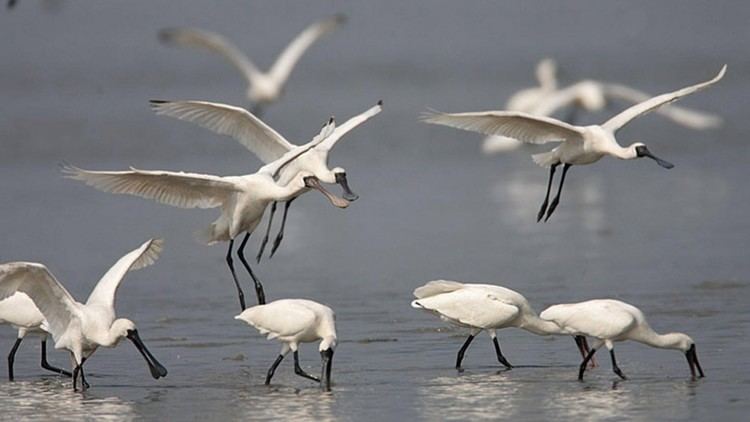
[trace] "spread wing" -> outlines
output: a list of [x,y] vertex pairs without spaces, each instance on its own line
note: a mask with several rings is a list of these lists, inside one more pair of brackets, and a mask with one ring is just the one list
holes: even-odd
[[163,43],[208,50],[221,56],[239,70],[250,84],[261,74],[257,67],[250,61],[248,57],[235,46],[221,35],[212,32],[189,28],[166,28],[159,31],[159,38]]
[[104,275],[100,280],[88,298],[86,305],[97,303],[113,307],[117,289],[121,281],[127,273],[132,270],[137,270],[153,264],[158,258],[163,248],[164,239],[149,239],[138,248],[121,257]]
[[82,181],[88,185],[105,192],[112,193],[133,195],[181,208],[212,208],[220,206],[228,200],[231,195],[241,191],[237,186],[221,177],[201,174],[163,171],[148,171],[133,169],[129,171],[91,171],[65,165],[62,172],[69,178]]
[[56,340],[64,333],[72,319],[81,317],[79,305],[66,289],[55,278],[43,264],[24,262],[14,262],[0,265],[0,300],[10,296],[19,291],[25,293],[32,299],[39,310],[44,316],[47,322],[46,328]]
[[687,95],[697,92],[710,86],[722,79],[728,66],[724,65],[718,74],[710,80],[651,98],[627,109],[605,122],[602,126],[605,129],[615,133],[624,126],[634,119],[650,112],[662,106],[673,102]]
[[269,77],[279,85],[283,85],[286,81],[297,62],[307,49],[321,37],[327,33],[333,30],[346,21],[344,15],[337,15],[314,23],[301,32],[285,49],[279,56],[268,72]]
[[489,135],[497,135],[516,139],[523,142],[535,144],[541,144],[549,142],[560,142],[568,140],[581,140],[582,129],[578,127],[550,117],[536,116],[527,113],[511,111],[486,111],[482,112],[451,113],[429,112],[422,115],[422,120],[428,123],[438,124]]
[[362,113],[349,119],[341,125],[337,126],[328,136],[324,137],[324,139],[316,149],[321,150],[330,151],[341,138],[347,133],[376,115],[382,111],[382,101],[379,101],[376,105]]
[[224,104],[201,101],[166,101],[152,100],[150,102],[153,110],[159,115],[164,115],[191,122],[217,133],[230,136],[239,142],[265,163],[269,163],[279,158],[295,147],[276,131],[244,108]]
[[260,305],[249,308],[234,318],[245,321],[252,326],[259,330],[262,335],[267,335],[269,339],[281,337],[295,336],[310,327],[316,321],[316,316],[313,311],[305,307],[294,304],[293,300],[280,300],[264,305]]

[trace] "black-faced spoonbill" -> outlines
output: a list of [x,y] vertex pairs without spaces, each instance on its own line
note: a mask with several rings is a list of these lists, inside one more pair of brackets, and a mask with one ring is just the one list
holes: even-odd
[[17,292],[11,296],[0,301],[0,324],[9,324],[18,330],[17,338],[7,358],[8,364],[8,376],[10,381],[14,381],[14,361],[15,355],[24,337],[30,333],[41,336],[41,367],[50,371],[67,376],[71,376],[70,372],[64,370],[53,366],[48,363],[46,355],[46,341],[49,334],[41,328],[44,320],[44,317],[31,299],[25,293]]
[[[158,115],[163,115],[194,123],[217,133],[233,137],[265,163],[269,163],[280,158],[286,154],[304,147],[293,144],[264,122],[247,110],[242,108],[224,104],[199,101],[152,101],[152,107]],[[341,167],[329,168],[328,164],[329,154],[338,141],[348,132],[381,112],[382,108],[382,100],[376,105],[362,113],[351,118],[337,128],[333,120],[325,125],[318,136],[326,139],[321,143],[283,168],[279,174],[278,184],[287,185],[294,176],[300,172],[310,172],[322,182],[331,184],[338,183],[342,187],[344,200],[353,201],[359,197],[349,189],[346,170]],[[271,257],[281,243],[290,203],[305,191],[301,191],[285,202],[281,228],[274,241],[271,251]],[[271,206],[267,229],[256,259],[259,263],[268,238],[277,204],[275,200]]]
[[[611,118],[602,125],[577,126],[552,118],[511,111],[495,111],[456,113],[447,113],[429,112],[422,117],[425,122],[449,126],[490,135],[499,135],[513,138],[527,143],[540,144],[551,142],[561,142],[559,146],[548,152],[531,156],[538,165],[550,168],[549,179],[545,199],[537,215],[537,222],[544,217],[546,222],[557,207],[567,171],[573,165],[583,165],[592,164],[607,155],[626,160],[647,157],[653,159],[661,166],[668,169],[673,168],[672,164],[653,155],[643,143],[636,142],[627,147],[620,146],[615,137],[617,131],[636,118],[677,100],[684,96],[697,92],[719,81],[725,74],[726,64],[713,79],[669,93],[657,96],[631,107]],[[549,196],[555,171],[560,164],[564,165],[556,198],[549,204]]]
[[580,365],[578,379],[582,380],[588,362],[603,344],[610,352],[613,372],[623,379],[627,379],[616,363],[614,351],[614,342],[629,340],[640,342],[653,347],[679,350],[685,353],[690,369],[692,377],[695,378],[697,370],[700,377],[705,377],[698,360],[695,343],[688,335],[681,333],[658,334],[649,325],[643,313],[636,307],[620,301],[611,299],[598,299],[578,303],[554,305],[541,312],[540,317],[558,325],[561,330],[572,335],[594,337],[596,341]]
[[14,262],[0,265],[0,300],[21,291],[28,295],[44,316],[46,321],[40,327],[51,334],[55,341],[55,348],[69,350],[75,366],[73,372],[73,389],[77,389],[77,379],[80,374],[83,391],[88,387],[83,372],[83,363],[100,347],[116,347],[123,338],[131,340],[142,355],[149,367],[152,376],[156,379],[167,375],[167,371],[154,357],[144,345],[133,322],[123,318],[115,319],[115,296],[120,283],[128,271],[142,268],[153,264],[158,257],[163,247],[163,241],[159,239],[148,241],[119,259],[99,281],[85,303],[77,302],[43,264],[24,262]]
[[[267,339],[276,339],[283,344],[279,355],[268,371],[265,384],[269,385],[277,367],[290,350],[293,352],[295,373],[305,378],[320,382],[321,389],[330,392],[332,359],[337,342],[334,313],[332,309],[314,301],[302,299],[281,299],[262,305],[258,305],[247,309],[234,318],[243,321],[259,330],[262,335],[267,335]],[[319,349],[322,361],[321,378],[314,377],[303,370],[300,365],[298,349],[299,343],[305,343],[314,342],[320,340]]]
[[[487,329],[492,339],[498,361],[508,369],[513,367],[503,355],[496,334],[496,330],[511,327],[520,328],[538,335],[564,334],[558,325],[539,318],[524,296],[514,291],[500,286],[483,284],[463,283],[436,279],[414,290],[414,296],[418,299],[411,302],[412,307],[425,310],[438,316],[443,320],[454,325],[470,329],[470,334],[458,353],[455,368],[460,371],[465,352],[476,335]],[[584,338],[576,337],[576,342],[583,357],[589,352]]]
[[201,30],[188,28],[176,28],[164,29],[159,32],[159,37],[164,43],[168,44],[205,49],[221,56],[239,70],[247,80],[248,86],[246,94],[248,99],[254,103],[254,113],[260,115],[263,107],[279,99],[284,90],[284,86],[297,62],[308,48],[321,37],[340,26],[347,19],[342,15],[336,15],[311,24],[294,39],[277,58],[275,62],[267,72],[263,72],[254,65],[250,59],[228,40],[219,34]]
[[255,275],[244,256],[244,248],[251,234],[259,223],[269,202],[288,199],[308,188],[319,190],[335,207],[346,208],[349,202],[328,192],[312,173],[299,173],[285,186],[278,185],[275,180],[282,168],[324,140],[318,137],[303,147],[295,149],[250,175],[225,177],[201,174],[164,171],[148,171],[133,169],[129,171],[90,171],[71,166],[63,166],[66,177],[82,181],[88,185],[105,192],[138,196],[180,208],[222,208],[222,215],[204,230],[198,233],[199,238],[209,244],[225,241],[229,242],[226,259],[234,281],[242,310],[246,308],[244,296],[233,266],[232,251],[235,238],[244,232],[245,236],[236,252],[253,280],[259,305],[265,303],[265,294],[261,282]]

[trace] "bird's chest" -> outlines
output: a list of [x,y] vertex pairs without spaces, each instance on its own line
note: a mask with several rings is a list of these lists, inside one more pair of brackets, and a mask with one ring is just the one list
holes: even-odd
[[561,162],[573,165],[584,165],[596,162],[604,156],[603,152],[599,151],[592,143],[585,141],[581,143],[566,143],[561,146],[560,151]]

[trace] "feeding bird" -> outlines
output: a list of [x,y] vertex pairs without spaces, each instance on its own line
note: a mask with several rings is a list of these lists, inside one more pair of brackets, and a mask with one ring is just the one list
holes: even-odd
[[689,365],[692,377],[696,377],[696,368],[700,377],[705,377],[697,357],[696,347],[692,338],[685,334],[679,333],[658,334],[649,325],[643,313],[636,307],[618,300],[608,299],[598,299],[578,303],[554,305],[541,312],[540,317],[558,325],[561,330],[572,335],[594,337],[596,341],[580,365],[578,379],[582,380],[588,362],[602,345],[606,346],[610,353],[614,373],[623,379],[627,379],[617,364],[614,352],[614,342],[629,340],[636,341],[657,348],[681,350],[685,355]]
[[[334,350],[337,344],[337,337],[335,325],[335,315],[332,309],[314,301],[303,299],[281,299],[262,305],[253,306],[245,310],[234,318],[241,320],[254,327],[263,335],[267,335],[267,339],[276,339],[283,344],[279,355],[267,372],[265,384],[269,385],[277,367],[290,350],[293,352],[295,374],[319,382],[321,387],[325,391],[330,391],[331,381],[331,369]],[[300,366],[298,349],[299,343],[305,343],[314,342],[320,340],[319,349],[322,362],[321,377],[317,378],[304,371]]]
[[244,232],[245,236],[236,253],[253,280],[259,305],[265,303],[265,293],[261,284],[244,257],[244,248],[251,234],[259,224],[265,210],[270,202],[288,199],[308,188],[319,190],[335,207],[346,208],[349,202],[327,191],[313,174],[302,172],[295,175],[287,185],[281,187],[275,180],[282,168],[324,141],[324,137],[316,137],[309,143],[285,153],[282,157],[264,166],[254,174],[224,177],[204,174],[164,171],[150,171],[134,169],[127,171],[91,171],[64,165],[63,170],[67,177],[77,180],[104,192],[133,195],[181,208],[222,208],[221,216],[204,230],[198,233],[199,238],[209,244],[225,241],[229,242],[226,259],[236,287],[242,311],[246,308],[244,296],[233,266],[232,250],[236,237]]
[[[726,69],[725,64],[720,71],[713,79],[652,98],[633,106],[614,116],[601,125],[580,126],[569,124],[553,118],[512,111],[493,111],[458,113],[447,113],[431,112],[424,115],[423,121],[491,135],[500,135],[514,138],[526,143],[541,144],[552,142],[560,142],[559,146],[548,152],[532,155],[533,160],[540,166],[550,168],[549,177],[545,199],[537,215],[537,222],[544,217],[546,222],[557,207],[567,172],[572,165],[584,165],[591,164],[606,156],[627,160],[645,157],[653,159],[661,166],[668,169],[672,168],[673,164],[654,156],[642,142],[636,142],[626,147],[619,146],[615,136],[617,132],[631,121],[656,109],[714,84],[724,76]],[[550,204],[549,197],[555,170],[560,164],[564,164],[557,195]]]
[[130,339],[142,355],[148,365],[152,376],[156,379],[167,375],[167,371],[154,357],[140,339],[137,328],[131,320],[115,317],[115,298],[118,287],[127,272],[148,266],[156,262],[164,244],[161,239],[150,239],[118,260],[99,281],[85,303],[77,302],[43,264],[28,262],[13,262],[0,265],[0,300],[21,292],[28,295],[44,316],[45,320],[41,328],[52,335],[55,342],[55,348],[69,350],[75,367],[72,374],[73,380],[73,389],[77,391],[77,380],[80,375],[83,390],[88,388],[83,371],[83,364],[100,347],[116,347],[123,338]]
[[[539,62],[536,69],[536,75],[539,85],[519,91],[508,99],[505,110],[522,112],[538,116],[552,116],[560,110],[570,107],[570,113],[562,120],[574,125],[578,109],[594,112],[602,110],[614,101],[621,101],[634,104],[648,100],[651,95],[623,85],[592,80],[583,80],[563,88],[559,87],[556,73],[557,69],[555,61],[548,58]],[[698,130],[710,129],[721,125],[722,119],[715,115],[672,105],[659,108],[656,112],[683,126]],[[489,154],[516,149],[522,143],[512,138],[492,135],[485,138],[482,145],[482,151]]]
[[[492,339],[498,361],[508,369],[513,367],[502,353],[495,330],[511,327],[520,328],[538,335],[564,334],[558,325],[539,318],[524,296],[519,293],[501,286],[484,284],[464,283],[436,279],[414,290],[413,294],[417,299],[411,302],[412,307],[433,313],[445,321],[456,326],[470,329],[470,334],[458,352],[455,367],[460,371],[465,352],[475,337],[483,330],[487,330]],[[576,345],[584,358],[589,352],[585,337],[575,336]]]
[[[224,104],[199,101],[152,101],[152,107],[158,115],[163,115],[194,123],[217,133],[233,137],[265,163],[269,163],[290,152],[305,147],[293,144],[268,125],[246,109]],[[326,139],[311,150],[281,169],[277,183],[286,186],[296,174],[303,171],[310,172],[324,183],[337,183],[342,187],[344,200],[355,201],[359,196],[352,192],[348,184],[346,170],[341,167],[329,168],[328,161],[330,152],[343,135],[381,112],[382,108],[382,101],[362,113],[351,118],[341,125],[337,127],[331,119],[318,136]],[[293,200],[306,191],[306,189],[293,196],[285,202],[282,224],[271,250],[272,257],[282,241],[288,210]],[[267,229],[256,259],[259,263],[269,237],[271,226],[278,202],[274,201],[271,205]]]
[[10,381],[14,381],[14,363],[15,355],[22,341],[28,333],[32,333],[41,336],[41,367],[47,370],[66,376],[71,376],[70,372],[50,365],[47,360],[47,353],[46,344],[48,333],[41,328],[45,318],[27,294],[18,292],[0,301],[0,324],[9,324],[18,330],[17,338],[7,358],[8,364],[8,376]]
[[251,60],[234,45],[221,35],[211,32],[189,28],[172,28],[164,29],[159,32],[159,37],[164,43],[174,45],[205,49],[221,56],[241,72],[247,81],[248,86],[246,94],[249,100],[254,103],[253,113],[259,116],[264,106],[278,100],[293,69],[305,51],[322,36],[335,29],[345,22],[346,18],[342,15],[335,15],[312,24],[295,37],[278,57],[275,62],[267,72],[263,72],[254,65]]

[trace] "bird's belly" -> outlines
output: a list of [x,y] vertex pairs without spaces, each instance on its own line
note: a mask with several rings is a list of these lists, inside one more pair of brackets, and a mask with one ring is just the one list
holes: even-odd
[[561,161],[568,164],[575,165],[584,165],[591,164],[599,160],[603,157],[603,154],[595,152],[586,152],[580,153],[575,154],[565,154],[561,157]]

